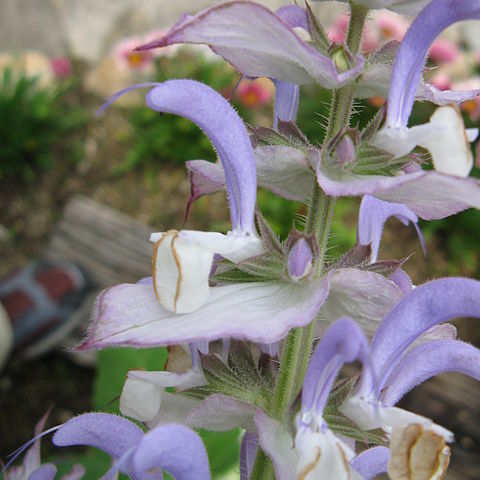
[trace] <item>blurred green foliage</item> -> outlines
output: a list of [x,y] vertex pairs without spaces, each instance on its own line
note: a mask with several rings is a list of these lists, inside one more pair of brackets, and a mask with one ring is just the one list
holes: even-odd
[[62,149],[68,149],[62,152],[62,158],[71,158],[74,146],[71,142],[65,142],[64,135],[85,124],[87,117],[82,109],[62,104],[62,100],[66,92],[66,87],[39,87],[39,78],[29,77],[6,68],[0,74],[0,180],[9,179],[27,181],[32,180],[39,171],[50,169],[56,161],[55,150],[63,142]]

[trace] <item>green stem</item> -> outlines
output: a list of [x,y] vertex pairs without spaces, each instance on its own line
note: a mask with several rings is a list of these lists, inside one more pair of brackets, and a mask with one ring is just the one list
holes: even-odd
[[[268,414],[281,421],[285,420],[293,402],[300,391],[308,366],[313,348],[315,321],[312,321],[309,325],[303,328],[296,328],[292,329],[285,340],[276,387]],[[334,209],[335,199],[327,196],[315,185],[307,215],[305,230],[307,234],[314,233],[319,247],[319,255],[317,277],[321,274],[323,270],[328,240]],[[339,132],[348,126],[354,97],[354,85],[348,85],[333,93],[329,124],[324,141],[324,146]],[[351,4],[351,16],[346,43],[350,53],[354,56],[359,50],[363,28],[367,12],[366,8]],[[270,480],[274,478],[273,467],[270,460],[260,448],[255,459],[251,480]]]

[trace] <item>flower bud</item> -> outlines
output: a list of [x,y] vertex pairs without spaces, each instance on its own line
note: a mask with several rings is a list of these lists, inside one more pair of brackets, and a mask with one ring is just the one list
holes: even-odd
[[338,142],[335,148],[335,152],[338,159],[341,165],[346,165],[351,163],[355,159],[356,151],[354,142],[349,134],[345,134]]
[[312,268],[313,262],[313,254],[309,245],[305,239],[301,237],[295,242],[288,255],[287,264],[287,271],[290,278],[296,282],[300,280],[309,274]]

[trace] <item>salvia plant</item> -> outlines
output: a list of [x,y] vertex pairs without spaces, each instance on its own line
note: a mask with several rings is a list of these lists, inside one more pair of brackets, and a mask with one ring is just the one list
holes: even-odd
[[[480,380],[480,351],[456,338],[455,328],[447,322],[457,317],[480,317],[480,281],[464,278],[441,278],[415,287],[402,269],[403,260],[379,261],[377,257],[384,221],[393,215],[406,223],[447,217],[470,207],[480,208],[480,182],[468,177],[472,164],[471,144],[478,132],[465,129],[457,105],[478,95],[478,91],[440,91],[423,81],[422,72],[428,48],[441,31],[457,21],[480,18],[480,0],[352,0],[345,44],[332,46],[310,6],[290,5],[273,12],[256,3],[241,0],[216,5],[194,16],[184,15],[166,34],[139,48],[145,50],[181,43],[206,44],[247,78],[270,77],[276,85],[273,128],[246,126],[227,100],[205,84],[183,79],[137,85],[114,95],[104,108],[131,89],[148,88],[146,103],[151,110],[183,116],[197,124],[214,145],[220,162],[191,161],[187,164],[191,185],[191,202],[203,195],[226,189],[233,228],[227,234],[186,230],[153,233],[153,277],[108,288],[98,298],[90,331],[78,350],[99,349],[113,346],[170,347],[165,371],[129,371],[120,399],[120,411],[125,417],[101,413],[85,413],[51,429],[55,446],[90,445],[110,454],[113,465],[103,478],[114,478],[120,472],[137,479],[162,478],[163,471],[179,479],[210,479],[209,462],[196,428],[220,431],[243,427],[240,464],[240,479],[370,479],[386,471],[392,480],[444,478],[454,434],[429,419],[395,406],[401,397],[417,385],[440,372],[458,371]],[[365,58],[359,51],[364,22],[370,8],[386,8],[417,16],[401,43],[390,42]],[[295,123],[301,85],[316,82],[333,92],[329,120],[322,146],[313,146]],[[256,207],[257,185],[288,199],[307,202],[308,210],[303,230],[293,228],[287,239],[280,241]],[[326,261],[326,248],[336,197],[361,196],[356,246],[335,261]],[[56,466],[39,462],[37,436],[31,442],[23,466],[7,470],[7,478],[53,479]],[[362,131],[350,122],[354,98],[375,94],[387,96],[387,108],[378,112]],[[430,100],[438,106],[427,124],[408,126],[414,101]],[[359,368],[346,370],[356,374],[338,376],[344,365],[355,362]],[[77,466],[68,478],[80,478],[84,471]],[[298,28],[309,33],[309,42],[297,35]]]

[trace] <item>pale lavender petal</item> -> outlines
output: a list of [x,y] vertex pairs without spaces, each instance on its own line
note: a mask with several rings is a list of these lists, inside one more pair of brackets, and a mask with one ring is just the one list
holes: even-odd
[[369,337],[373,336],[380,322],[395,305],[400,301],[404,294],[394,282],[377,273],[351,268],[337,270],[330,274],[330,285],[329,294],[320,311],[316,335],[321,336],[326,326],[341,317],[347,316],[355,320]]
[[216,193],[225,189],[225,175],[222,166],[218,164],[203,160],[191,160],[186,162],[186,166],[188,171],[190,184],[190,195],[187,204],[185,215],[185,221],[188,217],[190,208],[193,203],[202,196],[204,195]]
[[206,398],[199,406],[194,408],[185,415],[182,423],[193,428],[201,428],[212,431],[227,431],[239,427],[249,430],[254,430],[254,426],[253,419],[255,414],[256,408],[249,405],[236,399],[219,394],[214,394]]
[[66,422],[54,435],[52,441],[55,445],[61,447],[66,446],[85,445],[101,449],[111,456],[116,459],[120,458],[126,451],[137,445],[143,435],[143,431],[138,426],[126,419],[116,415],[100,413],[87,413],[82,415],[75,417]]
[[197,480],[207,480],[211,479],[207,454],[201,439],[194,431],[182,425],[176,424],[171,424],[158,427],[145,434],[139,443],[131,460],[135,472],[146,472],[152,469],[161,468],[168,472],[177,480],[191,480],[193,475]]
[[386,124],[391,127],[406,126],[410,115],[428,49],[435,38],[445,29],[452,24],[463,20],[480,18],[480,0],[463,1],[445,0],[433,0],[420,14],[411,25],[402,42],[395,60],[391,81],[388,102],[388,110]]
[[311,168],[307,159],[302,151],[286,146],[263,146],[255,148],[254,152],[258,178],[258,182],[260,186],[269,190],[278,195],[291,200],[305,200],[311,198],[315,182],[315,176]]
[[401,292],[405,295],[409,294],[413,288],[411,280],[407,273],[402,269],[398,269],[388,278],[397,285]]
[[159,85],[150,90],[146,96],[146,103],[151,109],[183,116],[193,121],[204,131],[213,144],[222,163],[224,169],[231,213],[233,230],[242,230],[250,233],[254,228],[254,213],[256,198],[256,173],[252,147],[244,124],[236,112],[222,96],[212,89],[201,83],[191,80],[170,80]]
[[438,105],[443,105],[454,104],[459,105],[464,102],[476,98],[480,93],[480,89],[466,90],[440,90],[434,86],[421,81],[417,89],[415,96],[415,100],[424,100],[429,101]]
[[480,350],[469,344],[456,340],[439,340],[418,346],[410,350],[395,367],[384,385],[381,400],[385,406],[393,406],[407,393],[416,386],[436,375],[447,372],[460,372],[480,381]]
[[150,346],[171,345],[231,337],[251,340],[262,343],[272,343],[284,337],[291,328],[305,325],[312,321],[328,294],[328,278],[323,278],[316,281],[300,284],[277,282],[248,283],[223,286],[212,288],[207,303],[194,312],[185,314],[174,314],[162,308],[156,299],[153,289],[150,285],[124,284],[104,290],[98,298],[95,316],[86,341],[77,348],[81,350],[118,345],[126,345],[144,347]]
[[350,464],[354,470],[356,470],[361,475],[364,480],[368,480],[372,479],[378,475],[387,471],[387,464],[390,457],[390,453],[388,447],[378,446],[366,450],[355,457]]
[[245,433],[242,440],[240,452],[240,480],[249,480],[255,459],[258,448],[259,439],[258,438],[258,434],[254,433],[246,432]]
[[348,196],[374,195],[379,198],[391,202],[404,204],[420,217],[427,220],[440,219],[459,212],[471,207],[480,208],[480,182],[472,178],[462,178],[433,171],[420,171],[391,177],[376,175],[356,175],[349,172],[329,169],[318,165],[317,172],[317,180],[320,186],[327,194],[335,197]]
[[291,480],[296,478],[297,455],[294,448],[294,440],[286,424],[270,417],[262,410],[258,410],[255,416],[255,422],[258,428],[259,442],[266,455],[271,459],[274,467],[276,480]]
[[300,39],[285,21],[263,6],[251,2],[235,1],[214,6],[194,16],[171,29],[165,36],[139,48],[147,49],[165,46],[177,43],[197,43],[209,45],[214,51],[225,59],[246,77],[268,77],[296,84],[317,82],[328,88],[335,88],[356,78],[363,68],[364,61],[361,56],[356,56],[353,68],[342,73],[338,72],[333,61]]
[[299,85],[279,80],[274,80],[275,88],[274,119],[273,117],[273,128],[277,129],[279,120],[286,122],[296,122],[299,103],[299,94],[300,90]]
[[350,363],[359,359],[367,368],[370,363],[368,341],[360,327],[353,321],[347,318],[338,320],[330,326],[318,344],[310,361],[303,386],[301,413],[306,413],[313,410],[321,417],[333,384],[344,363]]
[[471,279],[459,278],[446,278],[429,282],[414,289],[410,294],[400,301],[381,323],[372,341],[371,347],[373,359],[378,378],[376,386],[376,395],[379,393],[390,373],[396,365],[404,352],[419,336],[433,326],[458,317],[480,317],[480,282]]
[[358,230],[358,240],[361,245],[371,245],[372,252],[371,257],[372,263],[376,262],[380,245],[383,227],[389,217],[394,216],[400,220],[405,226],[411,221],[415,226],[419,220],[416,214],[403,204],[383,201],[369,195],[365,195],[362,200],[359,211]]
[[68,473],[62,476],[61,480],[78,480],[82,479],[85,474],[85,469],[82,465],[78,464],[74,464],[71,471]]
[[[278,195],[291,200],[298,200],[303,201],[311,198],[315,181],[315,177],[304,154],[299,150],[285,146],[258,146],[254,151],[258,185]],[[218,164],[201,160],[194,160],[187,162],[190,177],[191,193],[187,208],[202,195],[215,193],[225,188],[225,180],[223,168]]]
[[287,5],[276,10],[275,14],[287,24],[291,29],[298,27],[302,28],[308,32],[310,30],[308,20],[307,13],[305,9],[297,5]]
[[57,470],[56,465],[48,463],[43,465],[30,474],[28,477],[28,480],[54,480]]

